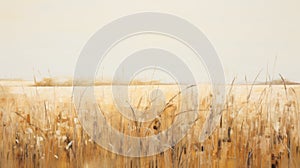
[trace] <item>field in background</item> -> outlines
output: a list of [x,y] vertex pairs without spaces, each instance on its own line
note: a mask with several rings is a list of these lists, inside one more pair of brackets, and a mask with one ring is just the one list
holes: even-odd
[[[250,167],[296,167],[300,165],[300,114],[299,107],[300,87],[278,85],[274,86],[264,85],[255,86],[245,85],[239,85],[227,86],[227,92],[226,101],[223,106],[223,113],[222,118],[213,134],[204,142],[200,144],[199,139],[205,118],[210,109],[212,97],[208,86],[199,86],[201,93],[199,101],[200,106],[198,119],[191,130],[185,138],[165,152],[154,156],[139,158],[132,158],[117,155],[106,150],[95,144],[82,128],[78,120],[72,101],[72,87],[62,87],[58,86],[48,87],[34,87],[10,85],[2,85],[0,89],[0,116],[1,120],[0,131],[0,167],[114,167]],[[122,117],[114,106],[109,86],[97,86],[95,93],[105,112],[105,116],[112,126],[126,134],[134,136],[156,134],[165,129],[171,124],[175,117],[179,116],[178,102],[188,100],[174,99],[157,120],[139,125]],[[139,109],[145,109],[148,105],[147,95],[150,89],[160,88],[165,91],[167,100],[178,92],[177,87],[173,85],[135,85],[130,87],[132,103]]]

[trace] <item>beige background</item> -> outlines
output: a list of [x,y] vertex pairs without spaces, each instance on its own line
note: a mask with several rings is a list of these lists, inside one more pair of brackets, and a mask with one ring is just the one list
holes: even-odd
[[[262,68],[263,70],[260,80],[265,80],[266,74],[274,74],[276,79],[279,73],[291,80],[300,81],[299,69],[300,55],[299,47],[300,41],[300,1],[294,0],[281,1],[275,0],[260,0],[242,1],[238,0],[206,1],[195,0],[191,1],[177,1],[173,0],[155,1],[137,0],[119,1],[115,0],[105,1],[87,1],[33,0],[18,0],[10,1],[0,0],[0,43],[1,47],[0,54],[0,78],[17,78],[32,79],[32,75],[49,76],[72,76],[79,53],[86,42],[93,33],[109,22],[120,17],[139,12],[148,11],[165,12],[179,16],[191,22],[202,30],[213,44],[223,63],[227,81],[231,81],[235,75],[241,82],[246,74],[251,81]],[[123,44],[133,47],[142,48],[148,45],[134,40]],[[109,78],[113,69],[104,66],[105,71],[102,75]],[[110,58],[112,62],[118,62],[121,52]],[[159,43],[168,45],[157,37],[155,45],[160,47]],[[171,50],[179,47],[170,42],[169,46]],[[187,52],[181,57],[187,57]]]

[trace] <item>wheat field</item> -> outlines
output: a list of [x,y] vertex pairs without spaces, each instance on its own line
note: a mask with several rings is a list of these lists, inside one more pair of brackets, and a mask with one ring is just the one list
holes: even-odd
[[[226,99],[222,107],[222,117],[213,133],[203,142],[198,141],[203,128],[203,124],[210,109],[213,97],[208,86],[199,86],[200,91],[198,117],[190,131],[181,141],[164,152],[153,156],[143,157],[127,157],[115,154],[103,148],[94,142],[81,126],[72,99],[72,87],[64,86],[56,86],[46,87],[22,85],[16,86],[2,84],[0,88],[0,116],[1,120],[0,131],[0,167],[151,167],[211,167],[215,168],[230,167],[299,167],[300,163],[300,116],[299,108],[300,86],[294,85],[226,85]],[[190,100],[183,100],[179,97],[173,98],[158,119],[150,122],[138,123],[124,118],[114,106],[108,86],[97,86],[96,90],[97,100],[102,106],[106,118],[114,128],[125,134],[133,136],[147,136],[157,134],[168,127],[180,113],[178,109],[178,102]],[[158,87],[164,91],[167,101],[179,92],[177,87],[172,85],[141,85],[137,86],[133,85],[130,89],[131,103],[138,109],[146,109],[150,102],[145,97],[153,87]]]

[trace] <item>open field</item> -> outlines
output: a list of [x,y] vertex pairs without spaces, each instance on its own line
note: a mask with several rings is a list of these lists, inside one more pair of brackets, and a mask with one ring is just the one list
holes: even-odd
[[[239,85],[227,86],[226,100],[223,105],[222,116],[217,128],[209,138],[203,142],[198,142],[205,118],[209,111],[213,96],[208,86],[199,86],[200,91],[199,104],[199,116],[189,133],[180,142],[163,153],[153,156],[139,158],[125,157],[109,152],[93,142],[83,129],[77,117],[72,100],[72,87],[34,87],[10,85],[2,85],[0,89],[0,116],[1,120],[0,131],[0,167],[138,167],[274,167],[300,167],[300,113],[299,109],[300,91],[300,86],[288,86],[278,85],[274,86],[264,85],[255,86],[245,85]],[[139,124],[122,117],[114,106],[109,86],[96,86],[95,94],[107,120],[113,127],[127,135],[136,136],[147,136],[158,133],[171,125],[175,118],[179,116],[178,102],[185,101],[177,97],[166,107],[158,120]],[[178,93],[178,88],[173,85],[142,85],[138,86],[129,86],[131,102],[137,109],[146,109],[149,103],[146,95],[153,89],[158,87],[165,92],[166,101]]]

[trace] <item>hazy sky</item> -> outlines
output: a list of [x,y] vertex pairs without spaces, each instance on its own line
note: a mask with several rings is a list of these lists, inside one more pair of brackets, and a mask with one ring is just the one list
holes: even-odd
[[[17,78],[32,79],[33,74],[44,76],[48,76],[50,71],[52,76],[72,76],[79,53],[89,38],[104,25],[120,17],[139,12],[149,11],[158,12],[163,12],[176,15],[187,20],[195,25],[204,33],[214,46],[223,64],[227,81],[231,81],[235,75],[242,80],[246,74],[249,80],[253,80],[257,73],[262,69],[262,80],[266,73],[273,74],[277,77],[279,73],[291,80],[300,81],[299,65],[300,61],[300,0],[252,0],[246,1],[237,0],[201,1],[197,0],[189,1],[163,0],[165,1],[135,0],[121,1],[117,0],[99,1],[25,0],[14,0],[10,1],[0,0],[0,42],[1,46],[0,53],[0,78]],[[128,43],[131,47],[139,43],[137,38]],[[117,55],[113,60],[119,61]],[[147,44],[138,47],[144,48]],[[275,69],[273,64],[276,60]],[[106,69],[107,73],[112,70]]]

